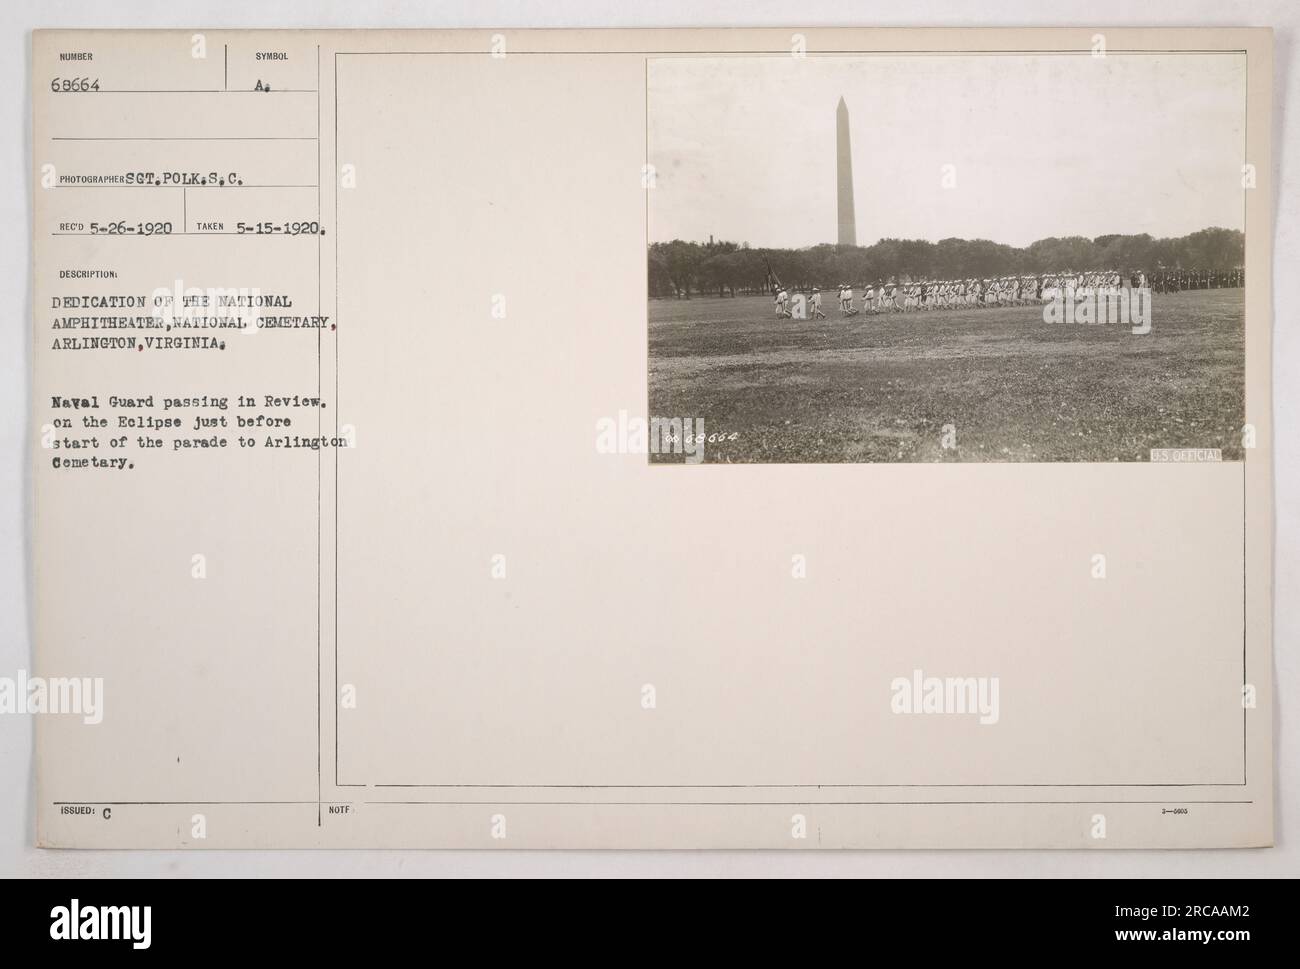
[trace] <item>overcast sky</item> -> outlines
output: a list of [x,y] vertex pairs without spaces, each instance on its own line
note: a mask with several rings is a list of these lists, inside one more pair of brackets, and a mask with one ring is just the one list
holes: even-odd
[[[836,240],[836,104],[843,95],[850,112],[858,242],[863,246],[882,238],[984,238],[1019,246],[1049,236],[1147,232],[1155,236],[1179,236],[1211,225],[1242,229],[1246,57],[1236,54],[1111,55],[1050,55],[656,58],[649,65],[649,160],[658,174],[650,199],[650,240],[723,238],[759,246],[801,247]],[[955,165],[956,188],[941,187],[944,165]]]

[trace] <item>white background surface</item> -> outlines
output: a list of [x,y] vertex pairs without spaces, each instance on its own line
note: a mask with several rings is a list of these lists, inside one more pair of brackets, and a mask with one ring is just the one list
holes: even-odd
[[0,676],[31,668],[30,483],[29,371],[31,362],[30,227],[30,30],[41,27],[231,28],[284,27],[617,27],[764,26],[1271,26],[1275,28],[1274,130],[1274,385],[1276,433],[1275,678],[1276,848],[1250,851],[1080,852],[406,852],[59,852],[34,849],[31,723],[26,717],[0,716],[0,875],[600,875],[911,875],[1224,876],[1300,874],[1300,716],[1300,664],[1294,648],[1300,626],[1300,548],[1296,541],[1300,504],[1300,450],[1293,430],[1300,415],[1300,345],[1294,330],[1300,296],[1300,223],[1296,192],[1300,187],[1300,75],[1293,56],[1300,27],[1300,5],[1293,0],[1175,0],[1064,2],[1007,0],[987,5],[935,0],[757,2],[686,0],[629,4],[609,0],[549,0],[544,4],[478,0],[438,3],[280,3],[263,0],[120,2],[7,2],[0,6],[0,75],[6,81],[0,103],[0,147],[5,172],[0,269],[7,312],[0,322],[0,560]]

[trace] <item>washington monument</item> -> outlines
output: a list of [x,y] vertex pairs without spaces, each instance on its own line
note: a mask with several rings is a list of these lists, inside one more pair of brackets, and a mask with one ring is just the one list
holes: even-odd
[[837,175],[838,197],[838,245],[856,246],[856,225],[855,220],[849,115],[845,101],[841,96],[837,108]]

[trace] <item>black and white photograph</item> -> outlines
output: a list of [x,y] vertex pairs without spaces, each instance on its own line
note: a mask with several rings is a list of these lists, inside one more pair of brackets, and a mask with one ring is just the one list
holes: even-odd
[[1241,53],[1115,51],[1099,33],[1087,52],[819,54],[793,46],[788,56],[651,58],[647,71],[649,460],[668,463],[1050,462],[1240,460],[1252,434],[1244,419],[1244,200],[1256,177],[1245,155],[1246,58]]
[[[807,895],[814,881],[874,881],[868,906],[847,920],[933,957],[1211,953],[1238,961],[1287,941],[1285,885],[1300,873],[1300,509],[1300,326],[1300,50],[1297,0],[861,0],[857,2],[356,0],[9,0],[0,10],[9,49],[0,121],[11,163],[0,273],[12,298],[0,364],[0,878],[24,883],[0,921],[11,963],[137,958],[399,959],[441,921],[556,925],[546,905],[514,906],[500,881],[774,881]],[[495,883],[430,906],[410,890],[435,879]]]

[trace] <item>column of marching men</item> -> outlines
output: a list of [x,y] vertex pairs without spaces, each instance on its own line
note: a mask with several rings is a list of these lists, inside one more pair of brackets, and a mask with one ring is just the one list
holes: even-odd
[[[1244,270],[1159,269],[1149,274],[1139,269],[1124,273],[1114,270],[1013,275],[980,278],[911,280],[907,282],[879,281],[855,287],[845,282],[835,290],[840,316],[874,313],[1028,305],[1056,300],[1118,295],[1125,289],[1148,289],[1162,293],[1244,286]],[[817,287],[794,293],[805,297],[808,317],[826,319],[822,292]],[[792,317],[792,297],[789,289],[777,288],[772,292],[777,317]]]

